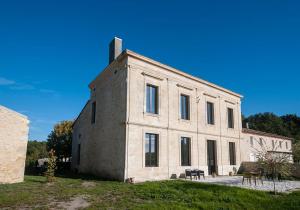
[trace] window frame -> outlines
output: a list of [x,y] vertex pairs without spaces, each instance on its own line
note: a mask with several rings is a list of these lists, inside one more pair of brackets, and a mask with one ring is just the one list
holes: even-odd
[[254,137],[252,136],[250,136],[250,144],[253,148],[254,144],[254,140],[253,142]]
[[[144,159],[144,166],[148,168],[155,167],[159,167],[159,134],[155,133],[147,132],[144,135]],[[151,149],[152,141],[152,140],[151,136],[155,136],[155,147],[156,161],[155,165],[151,160],[151,156],[150,157],[150,163],[148,164],[146,144],[147,144],[147,141],[149,141],[149,151],[151,155]],[[147,138],[147,135],[149,135],[149,138]]]
[[77,146],[77,165],[80,165],[81,157],[81,144],[80,142]]
[[[148,82],[146,83],[145,94],[145,112],[148,114],[155,115],[159,115],[159,86]],[[155,94],[156,94],[154,98],[155,98],[154,108],[154,112],[152,112],[152,107],[150,106],[154,104],[150,102],[152,98],[150,94],[148,98],[148,87],[151,88],[155,89]],[[151,92],[149,89],[149,93]],[[148,100],[149,98],[149,102],[148,104]],[[149,108],[148,106],[149,103]]]
[[235,142],[229,142],[228,147],[229,145],[229,164],[232,165],[236,165],[236,147]]
[[[214,103],[210,101],[206,101],[206,123],[209,125],[215,125],[215,105]],[[209,104],[211,104],[212,105],[211,114],[209,114]],[[211,120],[208,119],[212,118],[211,119]]]
[[[234,109],[230,107],[227,107],[227,125],[229,129],[234,129]],[[230,121],[231,118],[231,123]],[[230,114],[231,112],[231,116]]]
[[263,146],[263,138],[259,138],[260,142],[259,141],[260,146]]
[[[191,137],[183,136],[181,136],[180,139],[180,165],[183,166],[190,166],[192,165],[191,156],[192,158],[191,154],[192,148],[191,150],[192,145],[192,141]],[[188,152],[187,163],[183,163],[183,151],[182,142],[183,140],[187,140],[189,142],[188,145]]]
[[[180,96],[180,119],[185,120],[190,120],[190,113],[191,107],[190,100],[190,96],[186,94],[181,93]],[[183,100],[181,99],[185,98],[185,107],[186,105],[185,109],[186,113],[183,113]]]
[[96,122],[96,101],[93,101],[92,103],[91,118],[91,124],[95,124]]
[[282,141],[279,141],[279,146],[281,150],[282,148]]

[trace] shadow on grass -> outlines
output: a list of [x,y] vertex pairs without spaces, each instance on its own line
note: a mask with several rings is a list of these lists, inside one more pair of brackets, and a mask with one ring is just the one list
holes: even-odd
[[94,181],[92,180],[99,181],[118,181],[116,180],[105,178],[104,178],[89,174],[83,174],[75,173],[71,171],[67,171],[69,172],[59,173],[58,173],[54,176],[61,178],[75,179],[79,179],[89,181]]

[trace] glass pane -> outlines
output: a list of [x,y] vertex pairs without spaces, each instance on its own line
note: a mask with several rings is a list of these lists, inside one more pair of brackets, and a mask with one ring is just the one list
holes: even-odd
[[235,148],[235,143],[233,142],[229,142],[229,153],[230,161],[230,165],[235,165],[236,163]]
[[189,96],[181,95],[180,104],[181,115],[181,119],[184,119],[189,120]]
[[233,109],[229,108],[228,109],[228,126],[229,128],[233,128],[234,127],[233,118]]
[[149,112],[150,112],[150,86],[147,85],[146,90],[146,111]]
[[158,96],[158,88],[154,86],[150,85],[147,85],[146,98],[146,110],[148,113],[152,113],[157,114],[158,112],[158,100],[157,102]]
[[190,138],[182,137],[181,140],[181,165],[184,166],[189,166],[190,164]]
[[149,134],[146,134],[145,143],[145,164],[146,166],[150,166],[150,146],[149,142],[150,142]]
[[158,139],[158,135],[156,134],[151,134],[147,133],[146,135],[145,142],[145,166],[157,166],[158,164],[158,145],[157,143]]
[[210,102],[207,102],[207,123],[210,124],[214,124],[214,104]]

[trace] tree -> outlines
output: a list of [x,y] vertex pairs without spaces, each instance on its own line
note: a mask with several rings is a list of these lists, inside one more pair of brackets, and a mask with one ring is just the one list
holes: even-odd
[[293,145],[293,153],[294,161],[299,163],[300,161],[300,142],[299,142]]
[[47,143],[47,147],[48,151],[54,150],[56,154],[56,157],[60,160],[64,158],[69,158],[71,157],[72,143],[72,127],[73,121],[64,121],[57,123],[54,127],[54,128],[48,136]]
[[260,113],[258,114],[252,115],[244,119],[244,124],[248,123],[249,124],[249,128],[256,130],[272,133],[276,133],[275,134],[287,136],[289,134],[286,128],[286,126],[284,126],[284,122],[283,119],[272,113]]
[[300,142],[300,117],[294,114],[289,114],[281,116],[278,116],[272,113],[258,113],[258,114],[247,116],[249,117],[242,117],[243,123],[243,127],[245,127],[246,123],[248,123],[250,129],[253,129],[265,132],[268,132],[280,135],[283,135],[294,139],[293,143],[294,143],[296,147],[296,143]]
[[57,157],[55,156],[55,152],[52,148],[49,152],[49,156],[47,164],[47,172],[46,170],[45,175],[46,177],[48,182],[50,182],[54,181],[55,173],[55,172],[57,168],[56,163]]
[[273,188],[274,194],[276,194],[276,177],[283,176],[290,176],[292,172],[293,167],[290,161],[290,155],[285,153],[278,153],[276,152],[277,148],[272,149],[272,151],[270,151],[264,147],[262,147],[262,150],[257,153],[258,164],[267,171],[267,172],[272,174]]
[[35,141],[28,141],[27,148],[26,163],[26,167],[33,166],[37,159],[44,158],[48,157],[47,146],[47,142],[43,141],[39,141],[33,140]]

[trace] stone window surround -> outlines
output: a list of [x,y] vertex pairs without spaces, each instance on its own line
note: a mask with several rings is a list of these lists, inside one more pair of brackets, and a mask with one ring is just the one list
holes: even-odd
[[[178,152],[179,150],[178,155],[179,160],[178,162],[178,166],[186,168],[188,168],[192,166],[193,166],[193,161],[194,163],[192,156],[193,158],[193,141],[194,141],[192,136],[187,134],[182,134],[178,135],[178,148],[179,148]],[[181,139],[182,137],[189,138],[190,140],[190,166],[182,166],[181,163]]]
[[[143,99],[144,105],[143,114],[146,115],[156,117],[160,117],[161,115],[161,105],[162,101],[161,96],[161,79],[158,79],[154,77],[148,76],[148,74],[143,74],[144,76],[144,84]],[[158,106],[157,114],[152,113],[148,113],[147,110],[147,92],[146,94],[147,89],[147,85],[149,85],[156,86],[158,90],[158,94],[157,98],[158,102],[157,106]]]
[[[142,168],[144,169],[148,169],[152,170],[154,168],[158,168],[160,167],[161,159],[160,150],[161,152],[161,136],[162,136],[160,131],[149,129],[143,129],[142,132],[143,137],[142,138]],[[159,135],[158,136],[158,142],[157,161],[158,161],[157,166],[146,166],[145,161],[145,149],[146,137],[146,133],[153,134]]]

